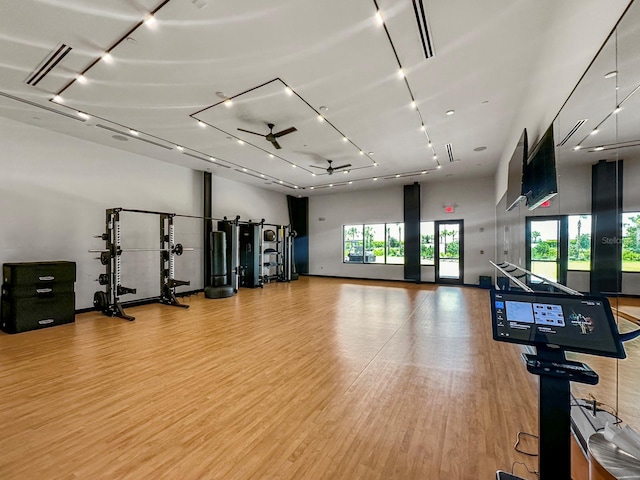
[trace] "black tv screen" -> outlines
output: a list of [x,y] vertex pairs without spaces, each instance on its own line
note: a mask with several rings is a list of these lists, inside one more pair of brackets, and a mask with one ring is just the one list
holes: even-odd
[[520,202],[526,198],[523,188],[523,174],[527,159],[528,145],[527,131],[525,127],[512,155],[508,165],[508,184],[506,201],[507,205],[506,211],[514,209]]
[[540,140],[531,151],[528,157],[523,176],[523,192],[527,199],[527,205],[530,210],[534,209],[557,194],[557,183],[553,128],[552,124]]
[[626,357],[608,299],[602,296],[583,296],[553,293],[506,291],[491,291],[492,324],[494,340],[540,347],[556,346],[564,350],[601,356],[620,358]]

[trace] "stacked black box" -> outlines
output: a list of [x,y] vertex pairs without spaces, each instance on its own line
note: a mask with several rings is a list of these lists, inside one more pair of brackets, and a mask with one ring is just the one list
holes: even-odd
[[40,262],[8,263],[3,265],[3,275],[1,321],[1,329],[9,333],[16,333],[68,323],[75,322],[75,300],[74,285],[76,277],[76,263],[66,261],[56,261],[54,262]]

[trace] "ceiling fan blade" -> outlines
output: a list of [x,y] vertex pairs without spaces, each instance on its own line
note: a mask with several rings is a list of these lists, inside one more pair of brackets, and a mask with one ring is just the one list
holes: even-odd
[[321,166],[313,165],[309,165],[309,167],[314,168],[316,168],[326,170],[326,168]]
[[265,135],[265,134],[255,132],[247,130],[241,128],[237,128],[237,130],[248,133],[261,136],[262,137],[266,136]]
[[274,137],[280,137],[294,132],[298,130],[294,127],[290,127],[290,128],[283,130],[277,133],[273,133]]
[[274,141],[271,142],[276,149],[281,149],[281,147],[278,142],[274,140]]
[[350,167],[351,167],[351,164],[346,164],[344,165],[333,167],[334,170]]

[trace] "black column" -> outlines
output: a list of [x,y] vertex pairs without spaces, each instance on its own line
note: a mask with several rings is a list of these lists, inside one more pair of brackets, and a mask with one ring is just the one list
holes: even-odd
[[591,293],[610,292],[620,292],[622,276],[621,269],[622,223],[622,193],[623,165],[622,160],[615,162],[608,162],[602,160],[592,167],[592,245],[590,287]]
[[420,213],[421,195],[420,184],[416,182],[412,185],[404,185],[404,223],[405,227],[404,250],[404,257],[405,261],[404,270],[404,279],[411,280],[420,283],[421,279],[420,250],[420,223],[421,217]]
[[308,238],[309,230],[309,197],[303,197],[301,198],[288,195],[287,199],[291,229],[295,231],[297,235],[293,241],[294,259],[295,271],[299,274],[305,274],[309,273],[309,242]]
[[210,235],[213,229],[212,228],[212,174],[209,172],[203,172],[203,200],[204,232],[203,240],[204,258],[204,266],[203,270],[204,278],[204,286],[210,286],[212,277],[211,264]]

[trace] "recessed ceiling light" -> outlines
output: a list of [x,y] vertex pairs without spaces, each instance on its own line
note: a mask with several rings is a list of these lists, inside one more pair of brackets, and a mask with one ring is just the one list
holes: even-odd
[[376,13],[376,22],[379,24],[377,25],[382,25],[384,24],[384,20],[380,11],[378,10]]
[[448,110],[446,113],[446,115],[450,116],[454,114],[456,112],[453,110]]
[[207,126],[206,123],[202,122],[204,121],[199,120],[198,123],[199,126],[203,128],[205,128]]
[[369,153],[368,151],[368,155],[373,155],[376,153],[372,151],[370,151]]
[[292,164],[292,168],[296,168],[297,166],[294,164]]
[[77,114],[79,117],[85,120],[89,120],[90,118],[91,117],[87,114],[83,112],[78,111]]
[[281,184],[283,184],[283,181],[281,180],[278,182]]
[[294,188],[296,189],[300,188],[296,185],[294,185]]
[[347,142],[348,140],[349,139],[345,136],[343,136],[343,142]]
[[401,67],[398,71],[398,75],[400,78],[404,78],[405,76],[404,70]]
[[62,103],[64,102],[63,98],[59,95],[55,95],[52,100],[56,103]]
[[353,184],[353,181],[349,181],[348,183],[349,185]]
[[260,174],[261,179],[262,178],[265,178],[265,175],[264,174]]
[[373,165],[375,166],[373,167],[378,167],[378,165],[375,161]]
[[432,148],[432,146],[433,146],[431,141],[429,141],[428,144],[428,148]]
[[415,101],[412,101],[411,104],[410,103],[412,109],[417,109],[417,105]]
[[247,172],[247,168],[243,168],[243,170],[242,168],[243,172]]
[[285,89],[285,93],[288,95],[293,95],[293,91],[290,87],[286,86]]
[[333,184],[329,184],[329,187],[333,187]]
[[599,146],[593,149],[596,151],[600,151],[604,150],[604,147],[603,146]]
[[378,177],[374,177],[373,180],[373,181],[377,181],[378,179]]
[[597,129],[594,129],[591,133],[590,131],[590,135],[595,135],[599,133],[599,129],[595,128]]
[[316,188],[312,186],[311,185],[310,189],[313,190]]
[[439,165],[438,164],[437,169],[441,169],[441,165]]
[[427,172],[428,171],[425,170],[421,171],[421,174],[426,174]]
[[269,157],[272,158],[274,158],[274,155],[270,153],[269,152]]
[[225,106],[229,108],[233,105],[233,103],[231,99],[226,99],[224,102]]
[[180,151],[184,151],[184,147],[180,146],[181,145],[176,145],[176,148]]
[[426,128],[424,124],[423,125],[422,124],[420,128],[421,130],[422,131],[426,131]]
[[483,151],[487,149],[487,147],[485,146],[480,146],[473,149],[473,150],[477,152]]
[[351,171],[347,170],[346,170],[342,173],[347,174]]
[[213,157],[209,157],[209,159],[213,162],[214,162],[217,160]]
[[129,131],[131,135],[138,136],[139,134],[139,132],[133,129],[130,129]]
[[577,145],[573,147],[573,150],[576,151],[581,149],[581,145]]
[[313,175],[311,176],[316,177],[316,174],[314,173],[311,174]]
[[604,78],[607,79],[611,78],[616,77],[618,72],[614,70],[609,72],[604,75]]
[[243,140],[239,139],[237,139],[237,142],[241,145],[243,145],[245,142]]
[[324,121],[324,117],[322,115],[318,115],[318,117],[317,115],[318,121],[322,122]]
[[364,155],[364,151],[360,150],[359,153],[360,155]]
[[620,112],[621,111],[621,107],[617,106],[619,107],[617,107],[613,110],[613,114],[616,114]]
[[436,159],[438,158],[436,154],[434,154],[433,157],[434,160],[438,160]]
[[108,64],[114,63],[113,62],[113,56],[108,52],[104,52],[101,57],[104,62]]
[[320,111],[324,112],[328,111],[329,108],[326,106],[320,106],[319,109]]
[[87,79],[83,74],[81,74],[77,76],[76,79],[80,84],[86,84],[88,80]]
[[396,174],[395,177],[398,178],[400,177],[400,174]]

